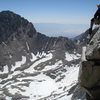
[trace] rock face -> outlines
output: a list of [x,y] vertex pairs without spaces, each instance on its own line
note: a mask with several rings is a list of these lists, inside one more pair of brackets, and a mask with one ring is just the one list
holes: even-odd
[[87,60],[100,60],[100,27],[98,30],[91,40],[88,46],[87,45],[86,56]]
[[[76,50],[81,53],[82,53],[82,47],[87,45],[90,41],[89,30],[86,30],[86,31],[78,36],[77,36],[72,40],[75,42],[78,49]],[[99,27],[97,27],[93,30],[92,35],[93,35],[96,33]],[[93,36],[90,37],[92,38]]]
[[10,65],[15,63],[15,61],[17,61],[22,60],[22,56],[26,56],[27,58],[27,62],[29,62],[29,60],[32,56],[30,54],[32,51],[35,55],[38,52],[53,50],[62,50],[72,51],[76,48],[75,45],[70,39],[62,37],[57,37],[59,38],[53,37],[48,37],[40,33],[36,32],[36,31],[32,23],[27,21],[27,20],[22,17],[21,16],[14,13],[10,11],[2,11],[4,12],[0,12],[0,64],[1,68],[5,65],[12,66]]
[[12,42],[15,37],[18,38],[18,35],[20,38],[20,35],[27,35],[32,38],[34,34],[35,36],[36,32],[31,22],[30,24],[26,19],[22,18],[20,18],[22,17],[12,12],[8,11],[2,11],[4,12],[0,12],[0,44],[3,42],[5,42],[9,40],[9,41],[12,40]]
[[27,55],[25,54],[29,52],[29,48],[30,50],[31,51],[33,47],[32,42],[32,37],[33,39],[36,35],[37,34],[35,29],[33,25],[25,19],[18,15],[12,12],[8,11],[2,11],[4,12],[0,12],[0,57],[1,55],[0,60],[0,65],[1,67],[5,65],[6,63],[9,67],[10,66],[12,62],[13,65],[15,61],[23,59],[21,57],[21,55]]
[[98,27],[98,30],[96,30],[94,35],[90,41],[86,48],[86,50],[83,50],[82,59],[82,63],[81,63],[82,65],[80,69],[79,80],[80,85],[85,88],[86,92],[86,94],[87,100],[93,100],[91,99],[95,100],[99,100],[100,98],[100,27]]

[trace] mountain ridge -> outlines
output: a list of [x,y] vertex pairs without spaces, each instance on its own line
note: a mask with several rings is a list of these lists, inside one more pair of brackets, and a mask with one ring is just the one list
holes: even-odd
[[[0,12],[0,49],[1,49],[0,53],[1,57],[0,61],[0,65],[3,66],[7,63],[9,66],[9,63],[14,62],[20,60],[21,60],[21,56],[23,55],[27,56],[28,60],[31,58],[30,52],[33,52],[35,54],[38,52],[54,50],[58,50],[63,51],[63,50],[72,51],[76,48],[74,43],[69,39],[66,37],[49,37],[40,33],[36,32],[36,31],[32,23],[25,19],[19,15],[14,13],[11,11],[2,11],[4,12]],[[10,55],[11,56],[14,55],[13,57],[9,59]],[[29,55],[26,54],[29,53]],[[5,64],[4,63],[5,61]]]
[[[78,47],[76,44],[76,42],[66,37],[49,37],[40,33],[36,31],[32,23],[28,22],[27,20],[20,16],[12,12],[7,11],[5,12],[1,12],[0,14],[2,20],[0,20],[1,25],[0,29],[1,31],[0,35],[2,35],[1,41],[0,44],[0,81],[1,88],[0,95],[1,95],[0,99],[5,99],[3,100],[9,99],[14,100],[12,99],[17,99],[21,100],[21,99],[25,98],[28,100],[32,100],[31,98],[36,98],[33,100],[38,100],[39,99],[44,100],[49,98],[52,100],[52,98],[55,99],[62,100],[62,98],[71,98],[73,91],[70,91],[71,87],[76,87],[77,81],[78,70],[79,66],[80,58],[81,55],[77,51]],[[39,90],[40,86],[44,90],[45,88],[46,87],[42,84],[44,84],[48,86],[46,88],[49,89],[48,94],[45,92],[46,90],[38,94],[37,93],[34,86],[36,86],[38,91],[41,91]],[[48,85],[51,85],[52,84],[57,88],[51,88]],[[30,88],[31,88],[34,87],[31,92]],[[44,96],[43,92],[47,94]],[[47,85],[47,83],[49,82],[51,83]],[[17,22],[12,20],[17,20]],[[34,90],[36,92],[33,94]],[[29,91],[29,93],[26,92]],[[14,89],[15,91],[12,90]]]

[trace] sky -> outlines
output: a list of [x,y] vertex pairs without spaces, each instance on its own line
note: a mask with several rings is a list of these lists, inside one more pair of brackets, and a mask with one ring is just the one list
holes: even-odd
[[[79,31],[78,33],[80,33],[86,30],[86,28],[88,28],[90,21],[90,20],[93,16],[97,9],[96,3],[97,4],[99,4],[100,2],[99,0],[0,0],[0,11],[6,10],[10,10],[18,14],[32,22],[33,24],[43,24],[48,23],[49,29],[51,29],[52,31],[51,25],[54,24],[54,28],[57,24],[65,24],[70,25],[74,24],[76,28],[77,25],[77,27],[76,29],[79,29]],[[41,33],[41,29],[43,33],[48,35],[51,33],[46,33],[46,32],[42,30],[48,27],[38,27],[37,29],[37,25],[36,25],[36,29],[40,31]],[[60,30],[58,27],[58,32],[59,34]],[[81,27],[83,24],[84,26],[84,28]],[[75,35],[77,32],[75,29]],[[68,28],[69,27],[66,27],[66,31]],[[55,35],[57,35],[57,33],[55,33]],[[50,35],[54,34],[54,33],[53,33]],[[38,25],[40,26],[42,25]],[[45,24],[44,26],[46,26]],[[71,33],[70,31],[69,33]],[[80,24],[80,27],[79,26]]]

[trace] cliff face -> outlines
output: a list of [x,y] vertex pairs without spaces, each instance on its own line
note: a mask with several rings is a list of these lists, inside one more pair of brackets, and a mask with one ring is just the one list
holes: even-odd
[[5,65],[6,64],[10,66],[12,63],[13,65],[15,61],[21,60],[21,56],[24,55],[28,56],[25,54],[28,53],[30,49],[30,51],[31,51],[33,47],[32,42],[33,38],[36,37],[36,33],[37,34],[35,29],[33,25],[25,19],[18,15],[12,12],[8,11],[2,11],[4,12],[0,12],[0,57],[1,55],[0,60],[0,65],[1,67]]
[[93,29],[97,31],[93,31],[94,35],[91,39],[89,43],[86,47],[87,48],[83,49],[82,58],[79,77],[79,82],[81,86],[85,88],[86,91],[83,92],[86,93],[87,100],[91,100],[89,98],[93,99],[94,100],[99,100],[100,98],[100,27],[96,28],[98,29]]

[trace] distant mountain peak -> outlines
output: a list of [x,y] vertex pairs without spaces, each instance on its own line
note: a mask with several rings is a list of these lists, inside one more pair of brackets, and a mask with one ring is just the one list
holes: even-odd
[[0,44],[3,40],[4,41],[8,40],[9,36],[10,38],[12,34],[13,36],[16,32],[17,35],[21,35],[21,33],[24,33],[25,35],[25,33],[29,35],[31,38],[32,34],[32,33],[36,33],[35,29],[32,23],[28,22],[29,21],[25,19],[19,15],[14,13],[11,11],[4,11],[0,12]]

